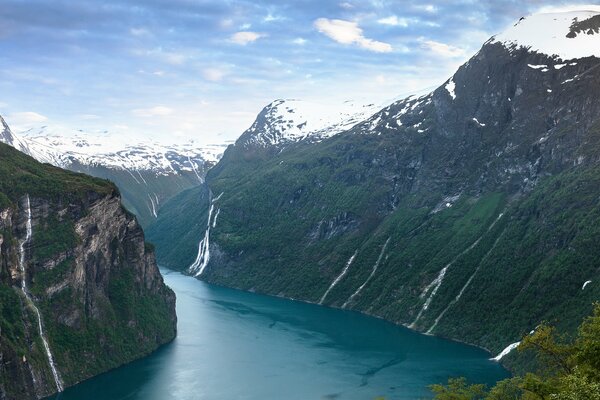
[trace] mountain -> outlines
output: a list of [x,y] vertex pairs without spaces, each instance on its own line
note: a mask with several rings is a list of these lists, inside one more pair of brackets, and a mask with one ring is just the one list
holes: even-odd
[[33,399],[45,397],[88,378],[146,355],[175,337],[176,330],[175,295],[164,283],[156,264],[152,247],[145,243],[143,231],[133,215],[122,207],[118,190],[108,181],[66,171],[37,161],[5,144],[0,144],[0,358],[0,399]]
[[[592,11],[535,15],[522,19],[503,33],[492,38],[446,82],[431,93],[396,101],[346,130],[317,140],[298,140],[282,147],[262,139],[269,127],[246,131],[207,174],[205,185],[181,193],[165,205],[148,231],[149,240],[156,243],[159,262],[216,284],[363,312],[424,332],[471,343],[485,348],[513,367],[525,362],[509,351],[517,341],[543,321],[550,321],[569,333],[591,312],[592,303],[600,297],[599,246],[600,218],[600,14]],[[252,127],[261,127],[267,113],[261,113]]]
[[121,139],[107,133],[57,130],[44,126],[18,134],[13,133],[2,119],[3,132],[0,136],[0,142],[6,143],[35,158],[41,162],[47,163],[76,172],[81,172],[115,182],[123,194],[123,202],[138,218],[144,227],[154,219],[163,203],[179,192],[202,183],[207,170],[217,162],[225,148],[224,145],[198,146],[192,142],[178,145],[163,145],[155,142],[139,143],[123,143]]

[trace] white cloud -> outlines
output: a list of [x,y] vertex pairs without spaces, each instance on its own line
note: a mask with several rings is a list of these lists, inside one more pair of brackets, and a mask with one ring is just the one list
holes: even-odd
[[30,112],[19,112],[11,114],[8,118],[12,124],[17,125],[25,125],[38,123],[43,122],[48,120],[47,117],[36,112],[28,111]]
[[139,117],[149,118],[150,117],[158,117],[167,116],[173,113],[173,111],[171,108],[164,106],[154,106],[156,107],[136,109],[132,110],[132,114]]
[[354,7],[354,5],[348,2],[343,2],[338,4],[340,5],[339,6],[344,9],[353,9]]
[[100,119],[100,116],[93,114],[81,114],[80,116],[79,114],[79,119],[84,120],[95,120]]
[[346,44],[355,44],[362,48],[371,51],[384,53],[385,52],[390,52],[393,50],[390,44],[367,38],[363,35],[363,31],[356,22],[335,19],[319,18],[314,23],[315,28],[322,33],[339,43]]
[[203,77],[207,80],[215,82],[219,81],[223,79],[223,77],[228,73],[222,69],[216,68],[207,68],[202,71],[202,73]]
[[427,12],[431,13],[435,13],[439,10],[438,9],[436,6],[429,4],[417,7]]
[[270,13],[268,15],[263,18],[263,22],[271,22],[284,20],[285,18],[281,16],[276,16]]
[[439,42],[431,40],[422,40],[422,48],[427,49],[440,56],[452,58],[456,57],[460,57],[465,55],[465,50],[454,46]]
[[230,37],[230,41],[237,44],[242,45],[246,45],[266,36],[266,34],[256,32],[248,31],[241,31],[234,34]]
[[139,37],[146,36],[150,36],[150,32],[147,29],[143,28],[131,28],[130,31],[131,35]]
[[409,25],[409,20],[405,18],[400,18],[395,15],[392,15],[392,16],[384,18],[377,20],[378,23],[384,25],[393,26],[408,27]]
[[304,45],[307,41],[306,39],[299,37],[295,39],[291,42],[297,45]]
[[562,12],[583,11],[593,11],[600,12],[600,5],[596,4],[595,5],[591,4],[587,5],[577,4],[571,4],[573,5],[553,6],[543,6],[536,11],[536,13],[557,13]]

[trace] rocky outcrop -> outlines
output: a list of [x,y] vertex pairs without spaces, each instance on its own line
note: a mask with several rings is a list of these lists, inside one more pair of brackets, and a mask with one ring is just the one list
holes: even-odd
[[[117,190],[110,183],[86,177],[44,166],[41,171],[59,175],[57,182],[62,181],[61,176],[84,181],[78,189],[73,186],[44,196],[36,185],[22,184],[18,191],[4,195],[8,190],[0,186],[0,210],[0,399],[31,399],[44,397],[54,393],[62,386],[66,387],[145,355],[173,339],[176,332],[175,295],[164,283],[155,261],[152,247],[145,243],[144,234],[135,217],[123,208]],[[10,163],[13,153],[0,153],[0,163]],[[26,160],[34,169],[40,166],[27,156]],[[56,377],[49,361],[49,353],[53,359]]]

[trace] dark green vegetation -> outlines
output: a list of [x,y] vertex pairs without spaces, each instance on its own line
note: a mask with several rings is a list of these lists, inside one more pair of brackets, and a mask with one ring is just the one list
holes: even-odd
[[92,192],[100,196],[115,193],[117,188],[111,183],[103,179],[93,178],[83,174],[72,173],[59,168],[37,162],[30,157],[5,144],[0,143],[0,190],[0,207],[4,208],[15,203],[18,199],[26,193],[33,197],[43,197],[55,200],[59,198],[69,200],[81,199]]
[[22,275],[19,269],[19,243],[25,237],[27,216],[25,196],[29,195],[32,218],[32,237],[25,247],[25,276],[33,301],[41,313],[45,332],[59,373],[65,387],[148,354],[174,337],[176,328],[173,292],[165,286],[155,264],[152,247],[144,242],[144,235],[134,217],[121,206],[117,188],[110,182],[44,165],[0,142],[0,360],[0,398],[19,399],[37,398],[54,393],[56,388],[38,329],[36,314],[21,292]]
[[537,400],[551,399],[562,400],[600,400],[600,305],[596,305],[592,316],[586,318],[580,326],[575,338],[559,334],[556,328],[545,324],[538,327],[535,332],[524,338],[517,350],[534,355],[538,363],[535,372],[501,381],[489,390],[482,384],[469,385],[464,378],[450,379],[447,385],[434,385],[430,388],[435,394],[435,400]]
[[[496,354],[544,321],[550,321],[562,332],[572,332],[600,295],[599,251],[600,223],[600,74],[596,58],[578,60],[577,64],[554,68],[559,61],[521,49],[508,50],[498,43],[489,43],[454,75],[455,99],[443,85],[429,95],[396,102],[350,130],[317,143],[300,142],[268,147],[243,135],[206,177],[214,204],[210,236],[210,261],[201,278],[213,283],[364,312],[423,331],[476,344]],[[150,231],[163,264],[184,271],[194,260],[207,223],[209,201],[189,190],[164,207],[179,210],[174,214],[161,213]],[[515,371],[530,367],[531,359],[514,353],[504,359]],[[549,65],[544,73],[528,65]],[[182,232],[192,232],[195,238],[183,237]],[[337,277],[339,282],[322,298]],[[356,253],[345,274],[347,262]]]

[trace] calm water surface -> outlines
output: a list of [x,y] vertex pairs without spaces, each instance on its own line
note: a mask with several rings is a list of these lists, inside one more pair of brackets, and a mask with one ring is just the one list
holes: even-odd
[[499,365],[488,360],[489,355],[480,349],[414,333],[410,330],[352,312],[337,310],[213,286],[169,270],[161,269],[166,282],[177,293],[178,335],[175,341],[148,357],[80,384],[53,398],[63,400],[269,400],[371,400],[378,396],[385,396],[387,400],[431,398],[427,385],[446,381],[450,376],[465,376],[474,382],[491,384],[509,375]]

